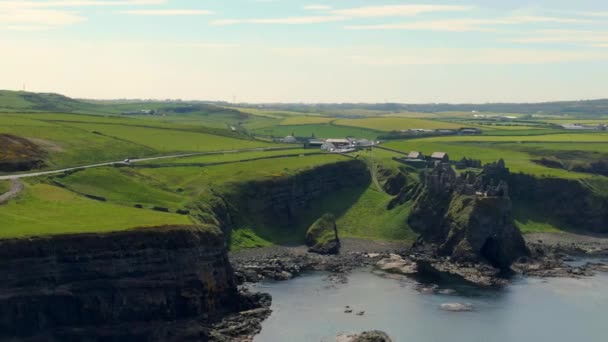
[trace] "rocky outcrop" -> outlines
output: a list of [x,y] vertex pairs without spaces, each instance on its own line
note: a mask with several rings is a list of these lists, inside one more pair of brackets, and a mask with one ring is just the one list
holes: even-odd
[[44,159],[47,153],[37,145],[25,138],[9,134],[0,134],[0,145],[2,148],[0,151],[0,171],[9,172],[27,171],[32,169],[44,167],[45,166]]
[[367,331],[360,334],[352,335],[342,335],[337,338],[337,342],[392,342],[392,339],[385,333],[381,331],[375,330],[373,331]]
[[309,246],[309,252],[321,254],[338,254],[340,249],[340,241],[338,235],[338,231],[335,218],[333,214],[324,214],[323,216],[313,223],[306,233],[306,245]]
[[44,340],[143,340],[150,341],[175,340],[179,336],[197,336],[197,340],[206,341],[210,331],[207,323],[219,320],[227,314],[256,308],[254,303],[239,294],[227,255],[221,231],[213,226],[172,226],[141,229],[101,234],[84,234],[0,240],[0,273],[3,279],[0,283],[0,338],[36,336]]
[[464,173],[458,177],[449,164],[441,164],[425,173],[419,194],[415,200],[408,222],[412,228],[420,234],[422,242],[433,243],[437,245],[438,254],[451,257],[451,261],[467,263],[487,262],[500,269],[507,269],[516,259],[528,254],[525,242],[514,222],[511,212],[511,201],[508,195],[508,187],[503,179],[509,174],[502,161],[486,165],[481,174]]

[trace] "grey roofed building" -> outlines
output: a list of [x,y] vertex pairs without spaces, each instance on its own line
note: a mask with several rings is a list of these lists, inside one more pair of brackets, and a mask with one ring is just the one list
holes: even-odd
[[368,147],[374,145],[372,144],[374,143],[367,139],[358,139],[357,141],[356,139],[356,144],[361,147]]
[[331,151],[333,151],[337,148],[336,147],[333,143],[329,142],[322,143],[321,150]]
[[416,151],[412,151],[408,154],[407,158],[410,159],[423,159],[423,156],[421,152]]
[[449,157],[447,153],[445,152],[433,152],[431,156],[432,159],[437,160],[445,161],[449,161]]
[[293,136],[289,135],[291,136],[286,136],[283,140],[284,143],[297,143],[297,139]]
[[350,145],[351,143],[351,141],[347,139],[327,139],[326,141],[327,143],[331,143],[335,145]]

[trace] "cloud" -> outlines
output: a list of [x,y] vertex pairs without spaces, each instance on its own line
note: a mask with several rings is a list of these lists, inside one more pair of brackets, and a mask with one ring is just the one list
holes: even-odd
[[17,30],[29,30],[27,31],[51,29],[76,24],[86,21],[86,18],[75,13],[55,10],[21,9],[17,9],[0,12],[0,27],[4,27],[8,29]]
[[346,55],[346,58],[355,64],[380,67],[388,67],[414,65],[500,65],[557,63],[593,61],[608,61],[608,52],[588,51],[556,50],[503,49],[418,49],[379,54],[356,54]]
[[328,10],[332,9],[332,7],[328,5],[309,5],[302,7],[306,10]]
[[351,30],[427,30],[432,31],[463,32],[475,31],[488,32],[497,31],[496,26],[505,26],[532,23],[557,23],[564,24],[585,23],[585,20],[555,17],[531,16],[516,16],[493,19],[453,19],[433,20],[417,21],[401,23],[380,24],[358,25],[349,25],[344,28]]
[[20,31],[34,31],[51,30],[84,22],[88,19],[76,11],[76,8],[98,6],[129,6],[152,5],[159,5],[166,4],[167,0],[75,0],[53,1],[27,1],[0,1],[0,29]]
[[523,37],[516,37],[507,39],[504,41],[524,44],[547,43],[557,43],[582,44],[597,47],[605,47],[605,44],[608,44],[608,32],[585,30],[565,30],[561,29],[559,30],[540,30],[529,33]]
[[73,1],[67,0],[63,1],[4,1],[0,2],[0,9],[17,9],[40,8],[75,7],[113,6],[128,6],[151,5],[159,5],[166,4],[168,0],[71,0]]
[[290,25],[307,24],[324,23],[342,21],[349,19],[342,16],[304,16],[302,17],[294,17],[274,18],[252,19],[223,19],[211,21],[210,25],[217,26],[223,26],[241,24],[283,24]]
[[185,9],[143,9],[141,10],[131,10],[123,11],[120,13],[127,14],[145,16],[189,16],[206,15],[210,15],[214,13],[207,10]]
[[446,20],[439,20],[419,21],[402,23],[388,24],[358,25],[352,25],[344,27],[350,30],[417,30],[440,31],[457,32],[480,31],[491,31],[494,29],[483,26],[500,25],[509,25],[514,23],[506,20],[472,19],[448,19]]
[[387,5],[385,6],[377,6],[361,7],[346,9],[334,10],[333,13],[337,15],[352,17],[386,17],[409,16],[413,16],[425,13],[438,12],[457,12],[468,11],[476,8],[472,6],[444,5]]

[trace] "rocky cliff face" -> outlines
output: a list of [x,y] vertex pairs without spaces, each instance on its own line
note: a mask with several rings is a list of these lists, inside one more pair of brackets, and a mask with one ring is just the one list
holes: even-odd
[[509,180],[511,187],[511,196],[514,201],[525,203],[529,206],[558,220],[573,228],[604,233],[608,232],[608,198],[598,194],[582,181],[553,178],[537,178],[523,174],[511,174]]
[[437,253],[449,256],[455,262],[487,262],[498,268],[507,268],[518,258],[528,254],[524,240],[514,222],[511,212],[511,201],[508,195],[508,188],[502,178],[508,171],[502,162],[486,166],[481,174],[466,173],[458,177],[450,166],[446,164],[439,165],[425,174],[421,187],[414,200],[412,211],[408,220],[411,227],[421,235],[422,241],[437,244]]
[[140,229],[114,233],[70,235],[8,240],[0,240],[0,338],[37,336],[43,340],[172,340],[188,334],[204,341],[207,337],[203,322],[212,321],[228,313],[241,310],[245,304],[239,296],[224,244],[224,239],[219,229],[209,226],[183,226]]
[[336,163],[328,164],[287,176],[278,177],[274,179],[254,181],[237,184],[233,190],[223,193],[215,193],[197,204],[197,218],[203,222],[217,224],[227,233],[232,229],[238,226],[254,225],[258,225],[289,227],[303,223],[302,212],[313,205],[315,201],[319,200],[326,196],[330,196],[337,191],[354,187],[362,188],[369,184],[370,180],[369,171],[365,163],[359,160],[348,160]]

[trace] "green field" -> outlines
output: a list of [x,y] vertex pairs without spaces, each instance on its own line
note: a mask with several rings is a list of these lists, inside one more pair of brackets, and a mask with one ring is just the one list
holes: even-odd
[[321,151],[317,149],[309,149],[295,148],[290,149],[263,151],[251,151],[235,153],[230,153],[214,154],[186,157],[150,161],[141,163],[141,165],[157,164],[161,165],[184,164],[208,164],[241,161],[262,158],[269,158],[283,156],[295,155],[295,156],[321,153]]
[[128,168],[120,168],[106,167],[81,171],[57,180],[69,189],[80,193],[102,197],[111,202],[128,206],[139,204],[150,207],[155,206],[164,207],[174,209],[181,209],[188,198],[169,189],[164,188],[164,185],[149,179],[140,176]]
[[299,137],[334,138],[354,137],[359,138],[376,139],[382,132],[354,127],[340,126],[332,124],[319,124],[315,125],[302,125],[280,126],[268,127],[252,131],[256,134],[277,137],[284,137],[289,135],[293,135]]
[[204,167],[197,166],[187,167],[181,166],[157,168],[139,168],[135,170],[140,174],[175,188],[183,188],[191,194],[197,194],[213,187],[223,188],[231,183],[241,183],[252,180],[262,180],[266,178],[275,178],[296,173],[302,170],[325,164],[345,160],[343,156],[332,154],[320,155],[294,157],[289,157],[277,159],[268,159],[253,161],[237,162],[226,164]]
[[0,114],[0,133],[8,133],[28,138],[46,150],[48,155],[47,163],[50,168],[83,165],[107,161],[115,161],[127,158],[138,158],[170,153],[241,149],[269,146],[274,146],[269,143],[255,140],[229,131],[195,127],[176,124],[130,118],[109,117],[69,114]]
[[316,116],[297,116],[295,117],[290,117],[285,119],[280,122],[280,125],[288,126],[291,125],[304,125],[321,124],[328,123],[336,119],[335,118]]
[[342,119],[334,121],[334,125],[349,126],[370,129],[380,131],[395,131],[413,129],[457,129],[467,126],[454,123],[414,118],[391,117],[389,118],[373,118],[351,119]]
[[163,153],[172,152],[190,152],[222,150],[243,149],[269,146],[269,144],[263,142],[251,140],[237,139],[216,135],[168,129],[102,124],[76,123],[67,123],[66,126],[73,127],[88,132],[113,138],[131,143]]
[[136,227],[146,227],[175,224],[192,224],[191,220],[186,216],[132,208],[88,199],[61,188],[43,184],[27,186],[27,190],[16,199],[0,207],[0,238],[73,233],[100,232],[118,231]]

